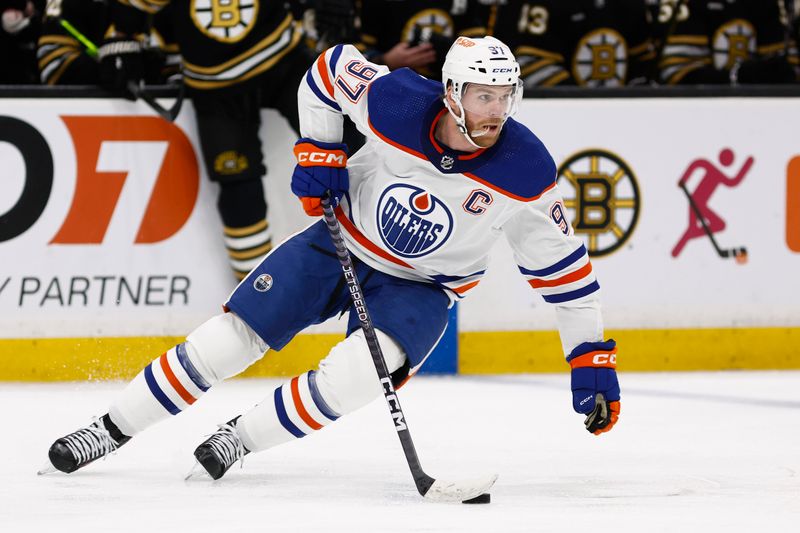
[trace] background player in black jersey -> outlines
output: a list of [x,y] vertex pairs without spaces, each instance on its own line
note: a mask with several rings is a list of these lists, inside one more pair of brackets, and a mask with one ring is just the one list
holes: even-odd
[[388,66],[392,70],[402,67],[408,67],[431,79],[438,79],[446,53],[457,36],[482,36],[486,34],[489,11],[487,3],[476,0],[434,0],[430,1],[412,0],[365,0],[360,3],[361,42],[356,46],[370,61]]
[[648,16],[643,0],[508,0],[494,5],[490,32],[508,44],[521,64],[523,81],[526,88],[562,85],[574,85],[590,87],[616,87],[646,81],[650,63],[655,57],[648,29]]
[[[294,129],[298,129],[296,94],[298,84],[314,58],[303,41],[302,25],[281,0],[241,0],[236,3],[213,0],[115,0],[115,6],[134,7],[142,13],[156,13],[171,3],[174,9],[172,22],[182,57],[183,78],[194,105],[205,167],[211,180],[219,184],[218,208],[224,227],[224,241],[236,279],[242,279],[273,246],[267,218],[267,205],[262,179],[266,172],[259,134],[261,107],[277,109]],[[129,77],[128,62],[140,52],[130,36],[141,31],[142,17],[131,16],[131,10],[113,9],[116,35],[99,51],[122,69],[122,78]]]
[[786,41],[787,59],[794,71],[796,81],[800,82],[800,0],[777,0],[780,19],[785,28],[786,34]]
[[[103,75],[97,49],[103,42],[108,32],[114,29],[109,27],[111,18],[109,6],[112,0],[47,0],[37,52],[39,77],[42,84],[51,85],[100,85]],[[141,43],[143,57],[140,63],[141,71],[136,75],[143,77],[148,84],[164,84],[179,77],[180,56],[174,38],[169,7],[154,17],[147,34],[139,34],[134,37]],[[108,78],[114,75],[116,69],[109,69]]]
[[294,0],[291,4],[296,18],[302,19],[308,47],[317,53],[337,44],[357,42],[360,28],[360,13],[361,0]]
[[695,84],[782,83],[795,81],[795,74],[789,62],[791,47],[786,25],[781,20],[781,0],[661,0],[657,4],[651,3],[657,32],[664,32],[668,24],[672,31],[666,37],[659,67],[661,81],[668,84]]

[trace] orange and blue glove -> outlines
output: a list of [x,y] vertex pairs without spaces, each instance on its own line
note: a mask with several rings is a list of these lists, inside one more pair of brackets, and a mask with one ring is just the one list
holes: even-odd
[[617,421],[620,413],[620,389],[616,372],[616,343],[612,338],[605,342],[585,342],[575,347],[566,360],[571,365],[571,386],[573,398],[573,407],[576,412],[587,415],[584,423],[588,431],[596,435],[610,431]]
[[333,200],[333,205],[337,205],[340,199],[349,190],[349,175],[346,167],[348,155],[346,145],[341,143],[330,143],[318,141],[307,138],[301,138],[295,143],[294,151],[297,161],[291,180],[291,191],[300,198],[306,213],[310,216],[322,216],[321,198],[330,190]]

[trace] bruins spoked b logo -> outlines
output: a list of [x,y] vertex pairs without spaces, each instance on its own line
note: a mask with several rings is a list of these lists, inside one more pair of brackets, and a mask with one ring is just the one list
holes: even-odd
[[558,170],[557,183],[564,197],[564,204],[570,213],[575,234],[584,237],[589,255],[595,257],[610,254],[622,246],[633,233],[638,219],[640,204],[639,190],[636,178],[629,166],[617,155],[601,149],[591,149],[574,154],[561,164]]
[[625,85],[627,77],[627,67],[629,52],[625,38],[618,32],[610,28],[598,28],[583,37],[578,44],[573,59],[573,66],[572,73],[578,85],[593,87],[613,87]]
[[736,63],[749,59],[756,51],[756,31],[754,27],[749,21],[742,19],[734,19],[721,26],[714,35],[712,43],[714,66],[718,69],[729,69]]
[[218,41],[231,43],[239,41],[245,37],[253,27],[257,18],[259,7],[259,0],[191,0],[191,16],[196,27],[207,36]]

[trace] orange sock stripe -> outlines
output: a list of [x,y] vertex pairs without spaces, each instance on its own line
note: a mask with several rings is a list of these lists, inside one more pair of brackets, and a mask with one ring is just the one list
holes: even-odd
[[295,407],[302,420],[310,427],[315,430],[320,430],[323,426],[314,420],[307,411],[304,406],[300,397],[299,388],[299,377],[294,377],[291,381],[291,393]]
[[192,396],[180,382],[175,375],[168,364],[166,351],[160,358],[160,364],[163,371],[169,382],[185,402],[190,405],[196,401],[196,398]]

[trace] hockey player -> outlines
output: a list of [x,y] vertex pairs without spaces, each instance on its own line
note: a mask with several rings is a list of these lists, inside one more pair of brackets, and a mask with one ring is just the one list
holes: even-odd
[[[40,80],[44,85],[97,85],[114,74],[113,69],[108,69],[103,73],[97,50],[107,35],[115,30],[110,24],[109,4],[116,0],[100,0],[89,2],[82,0],[48,0],[37,51]],[[174,40],[170,6],[154,17],[148,35],[141,34],[134,36],[141,45],[143,58],[141,75],[147,84],[162,84],[179,79],[180,54]]]
[[392,70],[403,67],[409,67],[429,78],[438,80],[446,53],[457,36],[478,36],[486,34],[489,8],[478,0],[405,0],[400,2],[391,0],[370,0],[360,3],[361,42],[357,46],[371,62],[385,65]]
[[[573,408],[580,413],[599,413],[587,429],[596,434],[612,429],[620,413],[620,392],[616,374],[616,346],[613,340],[604,341],[597,282],[586,249],[570,228],[555,180],[555,164],[540,139],[512,118],[521,97],[519,66],[507,47],[496,38],[458,38],[447,55],[441,85],[404,68],[393,72],[369,62],[351,45],[340,45],[323,52],[298,89],[302,136],[294,148],[298,162],[292,177],[292,189],[309,215],[320,215],[320,198],[329,191],[338,203],[336,213],[355,264],[389,371],[397,384],[414,375],[444,332],[451,303],[464,297],[483,277],[493,243],[504,234],[513,248],[519,270],[533,288],[554,305],[566,361],[572,369]],[[231,294],[224,313],[211,319],[145,368],[110,406],[109,412],[90,425],[55,441],[49,453],[54,468],[69,473],[113,451],[142,430],[187,408],[214,384],[242,371],[270,349],[281,350],[299,331],[349,308],[350,300],[325,222],[318,220],[274,249]],[[312,370],[283,383],[254,408],[224,424],[194,451],[199,462],[215,480],[247,453],[265,450],[314,432],[378,397],[381,389],[358,318],[351,314],[345,338]],[[349,115],[367,137],[367,144],[350,159],[341,140],[343,114]]]
[[127,75],[127,64],[136,65],[139,47],[130,35],[141,31],[142,17],[135,17],[127,6],[135,7],[139,13],[155,13],[174,3],[173,21],[177,41],[183,58],[183,79],[193,103],[206,171],[211,180],[219,184],[217,207],[223,223],[224,241],[234,274],[240,281],[272,247],[271,233],[267,219],[267,206],[262,179],[266,172],[259,133],[261,107],[277,109],[295,130],[299,129],[297,115],[296,89],[314,57],[304,44],[302,27],[282,0],[245,0],[233,2],[216,0],[113,0],[115,4],[113,11],[116,35],[99,48],[100,56],[120,67],[122,79]]
[[778,5],[780,20],[786,31],[785,46],[788,61],[794,71],[796,81],[800,82],[800,0],[778,0]]
[[660,15],[657,20],[663,28],[674,18],[673,31],[667,36],[659,63],[661,81],[667,84],[717,84],[786,83],[795,81],[795,74],[791,65],[792,42],[782,18],[785,5],[784,0],[731,0],[708,2],[701,0],[660,0]]
[[648,14],[643,0],[539,0],[533,1],[509,0],[492,7],[495,11],[491,31],[493,35],[508,43],[521,65],[524,88],[575,85],[587,87],[615,87],[645,82],[654,56],[653,47],[648,31]]

